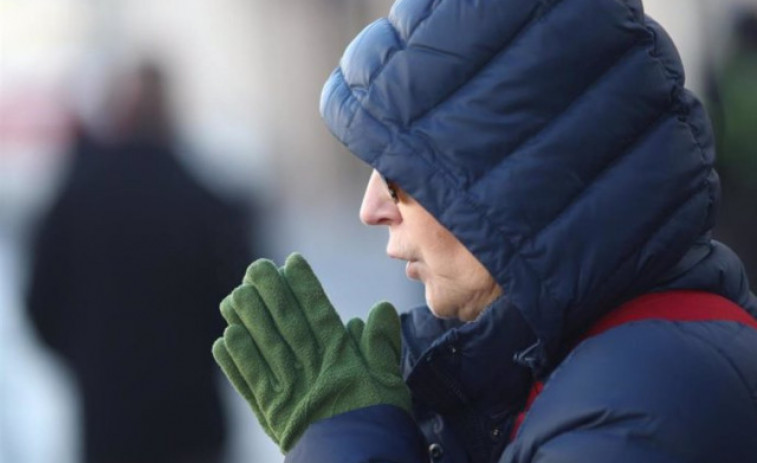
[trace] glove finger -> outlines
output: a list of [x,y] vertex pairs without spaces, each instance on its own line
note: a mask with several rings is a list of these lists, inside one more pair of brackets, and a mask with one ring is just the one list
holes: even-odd
[[284,276],[305,316],[316,339],[320,349],[324,350],[330,346],[340,342],[345,333],[345,329],[339,316],[330,302],[317,278],[309,265],[301,255],[294,253],[288,257],[282,270]]
[[256,260],[251,264],[247,267],[245,275],[243,279],[243,284],[255,285],[257,280],[262,276],[261,270],[270,267],[276,269],[276,264],[272,260],[263,258]]
[[220,306],[220,311],[222,316],[229,325],[234,324],[242,325],[242,322],[236,314],[233,309],[232,304],[232,295],[230,294],[221,301]]
[[282,385],[292,385],[295,380],[296,367],[297,362],[289,346],[278,330],[272,318],[268,307],[253,286],[246,284],[232,291],[232,308],[241,321],[242,325],[249,334],[278,382]]
[[361,341],[362,336],[365,324],[360,318],[354,318],[349,320],[346,326],[347,331],[350,336],[353,340],[357,348],[360,349]]
[[304,368],[306,374],[310,375],[308,382],[315,375],[318,365],[317,344],[303,311],[286,281],[274,264],[268,260],[259,260],[252,264],[248,269],[245,281],[256,289],[278,331],[283,339],[290,347],[293,354]]
[[267,434],[278,444],[279,440],[273,433],[269,423],[262,411],[257,399],[252,392],[247,383],[234,362],[228,351],[223,337],[216,339],[213,345],[212,350],[213,357],[235,389],[250,406],[261,425]]
[[212,347],[212,353],[216,363],[220,366],[224,373],[237,391],[244,399],[250,402],[255,412],[259,419],[264,419],[259,412],[260,409],[255,398],[241,374],[234,363],[228,351],[224,342],[224,338],[220,337],[214,343]]
[[401,330],[399,317],[393,306],[387,302],[379,302],[370,311],[360,343],[361,351],[374,372],[390,373],[395,377],[399,370],[401,347]]
[[256,397],[262,413],[267,415],[267,407],[283,389],[282,385],[273,373],[257,345],[246,329],[239,325],[231,325],[224,330],[224,343],[233,361],[252,394]]

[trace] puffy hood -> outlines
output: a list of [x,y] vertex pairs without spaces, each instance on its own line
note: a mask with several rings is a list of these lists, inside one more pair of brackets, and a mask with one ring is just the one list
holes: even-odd
[[[678,53],[667,34],[644,13],[639,0],[500,0],[480,1],[398,0],[387,17],[372,23],[353,40],[322,91],[321,112],[330,129],[352,152],[407,191],[455,235],[487,267],[537,335],[546,345],[554,348],[614,304],[658,286],[697,243],[707,247],[719,194],[718,178],[713,169],[714,152],[711,126],[700,104],[684,87],[684,74]],[[743,272],[737,259],[725,275],[744,287]]]

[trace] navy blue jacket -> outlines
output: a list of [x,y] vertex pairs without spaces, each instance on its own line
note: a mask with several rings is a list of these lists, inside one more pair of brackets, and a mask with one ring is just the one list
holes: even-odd
[[[438,320],[424,307],[403,315],[403,370],[414,399],[414,417],[385,405],[352,412],[313,424],[287,459],[293,462],[416,462],[429,461],[522,463],[615,462],[690,463],[757,462],[757,330],[734,322],[646,320],[617,327],[571,348],[576,338],[601,316],[641,294],[671,289],[706,290],[726,297],[755,316],[757,307],[738,257],[710,237],[719,198],[711,124],[697,99],[684,88],[684,74],[676,49],[667,34],[643,12],[640,0],[399,0],[388,16],[367,27],[350,45],[323,90],[320,110],[331,131],[354,153],[404,189],[442,223],[486,266],[505,292],[477,321],[465,324]],[[534,379],[545,380],[546,386],[512,441],[509,434]]]

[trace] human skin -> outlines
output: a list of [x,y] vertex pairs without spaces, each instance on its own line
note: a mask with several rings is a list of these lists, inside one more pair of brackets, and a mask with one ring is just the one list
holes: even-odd
[[409,278],[419,280],[424,284],[426,302],[434,314],[441,318],[457,318],[464,321],[474,321],[485,308],[501,295],[502,290],[488,271],[461,242],[416,201],[395,184],[386,182],[375,169],[369,179],[360,210],[360,220],[367,225],[388,227],[389,235],[386,252],[392,258],[407,261],[406,273]]

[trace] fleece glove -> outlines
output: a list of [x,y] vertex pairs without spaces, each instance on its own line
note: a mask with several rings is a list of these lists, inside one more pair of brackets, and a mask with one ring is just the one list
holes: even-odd
[[264,429],[286,454],[312,422],[356,409],[379,404],[391,404],[410,411],[410,394],[400,374],[399,361],[401,343],[399,319],[391,304],[383,302],[372,307],[366,323],[356,318],[344,326],[307,262],[299,254],[292,254],[278,270],[270,260],[257,260],[248,269],[243,283],[221,302],[221,312],[229,325],[213,346],[214,357],[238,392],[247,400]]

